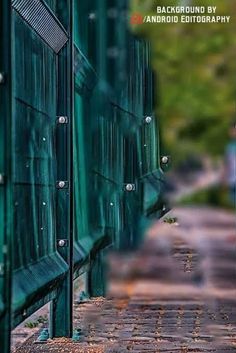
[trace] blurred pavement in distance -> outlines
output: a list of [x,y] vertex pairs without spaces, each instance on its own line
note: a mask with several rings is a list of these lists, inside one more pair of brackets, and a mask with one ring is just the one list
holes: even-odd
[[152,353],[171,352],[175,353],[200,352],[231,353],[236,351],[236,225],[235,214],[222,210],[194,207],[173,209],[170,216],[176,218],[176,223],[170,224],[160,221],[154,222],[147,235],[145,242],[140,250],[133,254],[115,253],[110,255],[110,287],[107,299],[103,298],[93,299],[83,304],[75,303],[75,326],[82,329],[81,342],[75,343],[68,339],[57,339],[42,345],[36,345],[32,344],[35,337],[30,338],[16,353],[50,352],[55,353],[67,352],[76,353],[96,353],[101,352],[112,353],[145,352]]

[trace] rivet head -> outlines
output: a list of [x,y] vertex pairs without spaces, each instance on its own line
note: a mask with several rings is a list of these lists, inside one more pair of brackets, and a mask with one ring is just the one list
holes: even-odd
[[145,123],[148,124],[150,124],[152,121],[152,117],[151,116],[147,116],[145,119]]
[[126,187],[125,187],[127,191],[132,191],[133,189],[133,184],[127,184]]
[[59,240],[58,243],[59,247],[64,247],[66,243],[65,240]]
[[4,275],[4,266],[1,262],[0,267],[0,275]]
[[89,20],[95,20],[96,18],[96,13],[92,12],[88,15]]
[[3,84],[5,81],[5,77],[3,73],[1,71],[0,74],[0,84]]
[[0,173],[0,183],[1,185],[4,184],[4,175]]
[[58,184],[59,188],[64,188],[66,183],[64,182],[66,181],[59,181]]
[[167,156],[163,156],[161,159],[162,164],[167,164],[169,161],[169,157]]
[[62,116],[61,116],[58,118],[58,122],[61,124],[65,124],[66,122],[66,117]]

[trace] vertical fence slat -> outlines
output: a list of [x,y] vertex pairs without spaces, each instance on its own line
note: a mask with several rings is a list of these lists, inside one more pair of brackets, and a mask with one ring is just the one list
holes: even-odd
[[3,0],[0,4],[0,92],[0,174],[0,259],[0,341],[0,349],[1,353],[8,353],[10,349],[11,311],[11,286],[12,274],[11,267],[12,263],[11,258],[12,217],[11,177],[11,144],[8,143],[11,141],[11,102],[12,104],[11,93],[11,5],[9,1]]

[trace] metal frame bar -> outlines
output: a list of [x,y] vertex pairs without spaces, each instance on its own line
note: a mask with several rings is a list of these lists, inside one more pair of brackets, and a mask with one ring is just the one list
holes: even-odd
[[2,272],[0,275],[0,291],[3,301],[3,311],[0,316],[0,335],[1,353],[7,353],[10,351],[11,314],[11,299],[12,263],[11,259],[12,229],[12,209],[11,164],[11,144],[8,143],[11,141],[12,89],[11,91],[11,3],[7,0],[0,1],[0,72],[1,76],[0,91],[0,147],[2,152],[0,155],[0,172],[4,177],[3,182],[0,186],[0,210],[4,211],[0,214],[0,239],[2,256],[0,256],[2,263]]
[[63,247],[58,246],[58,251],[68,265],[69,269],[58,290],[58,297],[52,301],[50,313],[50,337],[72,337],[73,329],[73,317],[72,313],[73,301],[73,227],[72,221],[73,213],[73,199],[72,156],[72,135],[73,113],[73,34],[73,25],[72,8],[73,0],[67,0],[68,23],[69,33],[71,33],[69,40],[58,56],[58,101],[57,116],[67,116],[68,120],[68,124],[57,124],[57,141],[56,145],[58,158],[57,161],[57,180],[66,180],[68,183],[68,188],[60,189],[57,190],[57,238],[63,238],[69,246]]

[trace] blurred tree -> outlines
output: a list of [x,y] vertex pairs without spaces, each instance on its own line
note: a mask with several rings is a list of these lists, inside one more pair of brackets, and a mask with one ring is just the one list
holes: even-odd
[[[167,5],[217,6],[217,15],[231,15],[231,22],[227,24],[185,24],[181,23],[175,24],[146,24],[134,26],[134,31],[150,40],[152,47],[152,53],[153,67],[157,75],[159,84],[158,90],[159,104],[156,108],[163,130],[164,144],[173,156],[173,160],[177,163],[192,154],[215,156],[222,155],[228,136],[228,127],[229,123],[235,115],[236,61],[236,37],[235,33],[236,27],[236,2],[231,0],[194,0],[188,1],[184,0],[169,0]],[[166,6],[166,0],[132,0],[131,12],[138,11],[144,15],[151,14],[156,15],[156,6]]]

